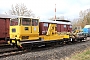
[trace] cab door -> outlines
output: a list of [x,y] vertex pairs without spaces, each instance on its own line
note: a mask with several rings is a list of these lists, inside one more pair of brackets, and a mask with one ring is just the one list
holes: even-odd
[[31,32],[34,34],[39,34],[39,19],[32,19],[32,23]]
[[31,33],[31,19],[29,18],[22,18],[22,22],[21,31],[20,30],[21,34],[27,35],[30,35]]

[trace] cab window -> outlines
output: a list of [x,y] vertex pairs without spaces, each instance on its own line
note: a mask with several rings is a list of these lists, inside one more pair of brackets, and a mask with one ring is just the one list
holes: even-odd
[[26,26],[30,26],[31,25],[31,21],[30,18],[23,18],[22,21],[22,25]]
[[10,26],[14,26],[18,25],[19,20],[17,19],[19,18],[13,18],[15,19],[11,19],[10,22]]
[[32,26],[38,26],[38,19],[32,19]]

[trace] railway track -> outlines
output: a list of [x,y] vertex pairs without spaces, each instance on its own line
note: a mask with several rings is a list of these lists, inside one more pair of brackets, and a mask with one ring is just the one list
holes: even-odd
[[19,51],[13,50],[15,51],[12,51],[0,54],[0,58],[3,57],[5,57],[14,55],[26,53],[26,51]]
[[7,57],[7,56],[11,56],[15,55],[22,54],[30,52],[41,51],[39,50],[44,50],[52,48],[53,47],[36,47],[32,48],[32,50],[27,49],[29,50],[23,50],[21,51],[15,48],[16,49],[9,49],[5,50],[4,48],[4,51],[0,51],[0,58]]
[[0,49],[9,48],[11,48],[11,45],[5,44],[0,44]]
[[9,57],[7,56],[12,56],[20,54],[24,54],[25,53],[38,51],[46,50],[50,49],[55,48],[55,46],[53,47],[41,47],[33,48],[32,51],[30,50],[18,51],[20,50],[11,50],[3,52],[0,52],[0,58]]
[[[0,49],[0,58],[10,56],[14,55],[23,54],[25,53],[38,51],[46,50],[55,48],[68,45],[72,45],[72,43],[68,44],[59,45],[55,45],[51,46],[53,45],[49,46],[45,46],[41,47],[43,46],[33,47],[32,50],[27,49],[29,50],[23,50],[21,51],[16,48],[9,47],[9,48]],[[73,43],[76,44],[81,44],[79,43]],[[88,42],[90,40],[85,41]],[[83,43],[85,42],[80,42]]]

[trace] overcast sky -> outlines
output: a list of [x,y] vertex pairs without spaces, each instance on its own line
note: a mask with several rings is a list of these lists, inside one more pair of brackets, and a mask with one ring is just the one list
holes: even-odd
[[24,3],[27,7],[27,8],[32,10],[35,15],[40,17],[42,19],[47,19],[53,17],[54,17],[55,13],[55,3],[56,5],[56,15],[57,17],[61,16],[65,16],[66,19],[71,19],[78,18],[79,14],[79,13],[81,10],[85,10],[89,8],[90,8],[90,0],[0,0],[0,14],[5,14],[5,12],[8,12],[11,8],[12,3],[14,6],[17,2],[18,4],[21,3],[19,4]]

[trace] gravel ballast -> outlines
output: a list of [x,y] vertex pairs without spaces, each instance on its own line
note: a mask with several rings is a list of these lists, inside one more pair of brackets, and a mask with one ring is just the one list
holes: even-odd
[[72,54],[76,52],[79,52],[84,50],[88,48],[90,48],[90,41],[86,41],[88,42],[84,42],[71,45],[67,45],[62,47],[57,47],[52,49],[44,50],[36,51],[23,54],[13,56],[3,57],[5,58],[0,58],[0,60],[61,60],[61,58],[65,59],[63,58],[68,57]]

